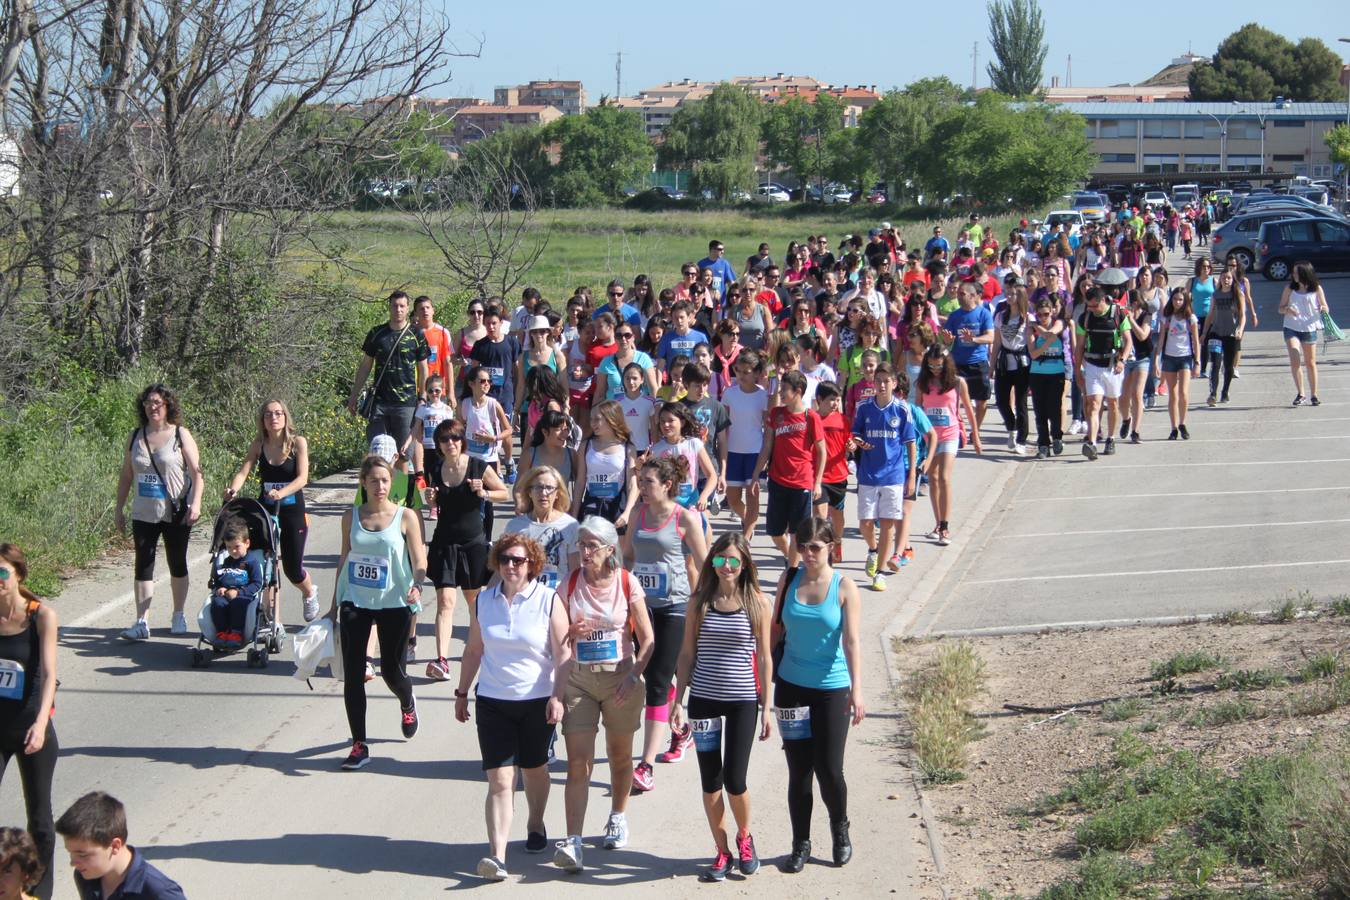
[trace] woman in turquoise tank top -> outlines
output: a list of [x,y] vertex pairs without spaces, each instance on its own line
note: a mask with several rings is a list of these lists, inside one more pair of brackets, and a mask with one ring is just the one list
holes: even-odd
[[782,657],[776,669],[774,704],[788,767],[788,805],[793,834],[792,849],[785,867],[788,872],[800,872],[811,855],[810,828],[813,804],[812,783],[814,778],[829,813],[834,864],[845,865],[852,856],[843,761],[849,726],[860,724],[865,714],[861,685],[860,600],[855,582],[833,570],[829,560],[836,537],[828,519],[813,517],[799,524],[794,536],[804,565],[787,571],[779,580],[777,613],[774,618],[774,639],[783,638]]
[[405,672],[405,642],[413,617],[420,607],[421,582],[426,576],[425,546],[419,512],[392,503],[388,496],[395,472],[384,458],[372,454],[361,464],[360,481],[366,500],[342,515],[343,538],[333,603],[327,617],[339,628],[344,676],[344,702],[354,745],[342,768],[350,770],[362,768],[369,760],[365,726],[366,700],[365,689],[366,649],[372,628],[378,633],[383,681],[400,700],[402,735],[409,739],[417,732],[418,720],[412,686]]

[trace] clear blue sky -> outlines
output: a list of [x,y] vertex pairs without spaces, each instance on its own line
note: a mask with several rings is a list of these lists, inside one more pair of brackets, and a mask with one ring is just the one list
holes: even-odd
[[[717,80],[737,75],[786,73],[810,75],[831,84],[876,84],[881,91],[927,76],[946,75],[963,85],[970,83],[972,42],[980,45],[979,85],[989,84],[984,65],[991,58],[984,2],[977,0],[935,7],[935,17],[909,3],[845,4],[783,0],[760,2],[669,3],[518,0],[512,3],[446,4],[457,40],[467,47],[482,37],[482,58],[453,60],[452,82],[434,93],[439,96],[476,96],[491,99],[493,86],[551,78],[582,79],[591,101],[615,92],[614,51],[623,50],[623,94],[671,79]],[[1318,36],[1347,60],[1350,47],[1335,40],[1350,33],[1343,0],[1281,0],[1277,25],[1271,25],[1270,3],[1239,0],[1222,3],[1137,0],[1088,15],[1080,2],[1041,0],[1047,23],[1046,77],[1065,74],[1066,56],[1071,54],[1074,86],[1102,85],[1143,81],[1188,49],[1208,57],[1223,38],[1246,22],[1257,21],[1293,39]],[[888,21],[871,10],[891,11]]]

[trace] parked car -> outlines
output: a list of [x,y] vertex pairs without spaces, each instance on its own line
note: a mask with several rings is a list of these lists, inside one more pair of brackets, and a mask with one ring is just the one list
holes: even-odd
[[1104,194],[1109,202],[1114,205],[1130,201],[1130,190],[1127,186],[1119,184],[1105,185],[1098,193]]
[[1171,202],[1164,191],[1149,191],[1144,194],[1143,199],[1144,205],[1151,209],[1159,209],[1168,206]]
[[790,202],[790,193],[780,186],[770,183],[771,184],[759,185],[756,189],[755,199],[763,202],[782,203]]
[[661,185],[657,185],[651,189],[653,193],[666,199],[671,200],[682,200],[686,198],[686,193],[677,189]]
[[1350,224],[1338,218],[1324,217],[1307,217],[1268,222],[1261,226],[1256,265],[1268,281],[1286,281],[1293,265],[1301,260],[1311,262],[1318,272],[1350,270]]
[[1108,201],[1100,194],[1093,192],[1077,192],[1072,196],[1071,207],[1081,213],[1085,221],[1094,222],[1101,222],[1105,220],[1109,212],[1110,206]]
[[1048,230],[1052,230],[1057,226],[1061,224],[1065,225],[1070,235],[1077,234],[1081,229],[1085,221],[1081,210],[1055,210],[1048,213],[1045,218],[1045,224]]
[[1196,203],[1198,199],[1198,195],[1195,190],[1188,188],[1177,188],[1173,190],[1171,200],[1174,208],[1181,209],[1187,205]]
[[1271,205],[1301,207],[1320,215],[1331,215],[1335,212],[1328,206],[1316,203],[1312,200],[1295,194],[1273,194],[1271,195],[1252,195],[1242,201],[1238,211],[1248,212],[1263,206]]
[[1287,219],[1312,217],[1312,212],[1291,208],[1259,209],[1233,217],[1214,230],[1210,238],[1212,256],[1217,260],[1238,259],[1245,270],[1251,271],[1257,255],[1256,250],[1262,225],[1268,222]]

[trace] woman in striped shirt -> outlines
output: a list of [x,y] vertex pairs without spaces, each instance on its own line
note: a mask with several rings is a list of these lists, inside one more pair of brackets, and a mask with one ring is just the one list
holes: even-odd
[[[672,727],[679,729],[687,718],[692,729],[701,777],[704,809],[717,847],[715,862],[700,876],[707,881],[722,881],[732,867],[733,857],[728,840],[724,788],[737,824],[735,857],[741,873],[748,877],[760,867],[750,829],[750,806],[746,778],[750,753],[757,729],[761,742],[771,735],[769,694],[772,672],[769,647],[770,610],[758,587],[758,577],[748,544],[738,531],[719,537],[702,566],[696,587],[690,599],[670,716]],[[691,695],[687,712],[681,703],[686,687]]]

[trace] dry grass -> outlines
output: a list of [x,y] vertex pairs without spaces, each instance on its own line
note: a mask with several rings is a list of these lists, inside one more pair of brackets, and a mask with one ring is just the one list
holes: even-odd
[[947,783],[962,779],[967,762],[966,747],[980,730],[970,712],[971,703],[983,690],[986,678],[985,664],[968,641],[940,647],[931,661],[914,673],[904,686],[902,693],[909,707],[910,743],[924,779],[932,783]]

